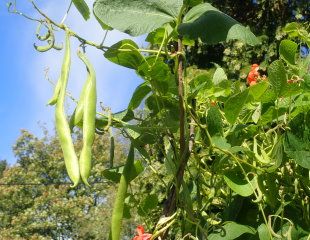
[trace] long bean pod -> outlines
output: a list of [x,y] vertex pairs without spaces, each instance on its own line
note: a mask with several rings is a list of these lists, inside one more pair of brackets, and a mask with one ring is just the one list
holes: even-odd
[[78,50],[78,57],[83,61],[86,66],[88,74],[87,80],[85,83],[85,87],[83,87],[84,93],[82,93],[84,99],[83,100],[83,145],[79,160],[80,172],[81,178],[84,183],[89,186],[88,179],[91,170],[91,166],[92,146],[94,141],[95,135],[96,108],[97,97],[96,94],[96,77],[94,68],[90,62],[87,58],[85,54]]
[[123,170],[120,180],[118,189],[113,209],[110,233],[110,237],[108,237],[112,240],[119,240],[120,238],[121,229],[122,217],[123,219],[124,203],[126,197],[127,191],[127,190],[130,180],[130,174],[134,166],[134,149],[133,144],[131,144],[129,152],[126,163]]
[[61,87],[61,81],[62,83],[61,79],[58,79],[56,86],[55,86],[53,95],[50,100],[49,100],[47,104],[50,105],[55,105],[57,102],[59,95]]
[[83,87],[80,96],[79,100],[75,109],[70,119],[70,128],[72,129],[75,127],[73,126],[78,126],[82,125],[82,124],[84,109],[85,92],[88,85],[88,83],[90,80],[90,75],[89,73],[86,82]]
[[37,28],[36,33],[37,38],[41,41],[43,41],[47,40],[50,36],[51,33],[49,28],[47,28],[47,31],[45,35],[42,35],[40,34],[42,26],[43,24],[46,28],[46,25],[44,23],[40,22]]
[[65,97],[69,74],[71,61],[70,50],[70,34],[67,30],[66,32],[65,47],[65,51],[64,58],[61,70],[60,83],[61,87],[56,105],[55,115],[56,123],[56,128],[60,143],[63,153],[66,167],[68,174],[73,183],[73,187],[77,186],[79,182],[80,178],[79,165],[78,159],[75,152],[74,146],[72,141],[71,134],[64,108]]

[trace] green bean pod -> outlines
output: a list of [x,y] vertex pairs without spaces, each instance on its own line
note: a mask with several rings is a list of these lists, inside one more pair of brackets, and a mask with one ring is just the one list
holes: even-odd
[[46,28],[46,25],[41,22],[40,22],[36,30],[36,37],[41,41],[45,41],[50,37],[51,33],[50,29],[51,28],[47,27],[48,28],[46,33],[45,35],[41,35],[40,32],[43,24]]
[[51,34],[48,40],[48,44],[44,46],[37,46],[34,42],[34,47],[37,51],[41,52],[45,52],[51,49],[51,47],[52,49],[55,43],[55,39],[53,34]]
[[61,79],[58,79],[57,83],[54,89],[54,92],[52,97],[48,102],[47,104],[50,105],[55,105],[57,102],[59,95],[61,87]]
[[66,31],[65,50],[64,58],[62,66],[60,79],[61,83],[60,91],[56,105],[55,115],[56,121],[56,128],[63,153],[66,167],[69,176],[73,183],[72,188],[78,185],[80,179],[79,164],[75,151],[71,136],[69,125],[66,116],[64,106],[66,91],[68,80],[71,61],[70,50],[70,35],[68,31]]
[[63,49],[63,44],[62,43],[58,45],[56,44],[53,45],[53,49],[58,50],[59,51]]
[[81,126],[82,124],[83,116],[84,112],[84,108],[85,92],[87,87],[90,80],[90,75],[89,73],[86,82],[83,87],[80,96],[78,103],[72,115],[71,114],[70,123],[70,128],[71,130],[75,127],[73,126]]
[[82,91],[83,103],[83,145],[79,160],[80,172],[81,178],[84,183],[89,186],[88,179],[91,170],[91,166],[92,146],[94,141],[95,135],[96,108],[97,97],[96,94],[96,78],[95,71],[89,60],[87,58],[85,54],[78,50],[78,57],[83,61],[86,66],[88,73],[88,77],[83,88],[84,94]]
[[113,240],[120,240],[121,226],[123,216],[125,197],[126,199],[127,189],[131,178],[130,174],[132,170],[134,167],[134,149],[133,144],[131,144],[128,156],[121,176],[119,185],[112,213],[111,227],[110,232],[110,239]]

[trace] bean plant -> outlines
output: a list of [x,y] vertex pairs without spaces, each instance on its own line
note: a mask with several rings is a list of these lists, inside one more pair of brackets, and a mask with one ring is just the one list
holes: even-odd
[[[38,22],[37,40],[45,41],[47,45],[39,46],[35,45],[35,49],[41,52],[64,49],[64,58],[60,76],[49,104],[56,105],[55,111],[57,132],[62,148],[68,174],[74,187],[83,183],[92,187],[91,166],[91,148],[95,134],[111,134],[110,168],[101,173],[104,177],[119,184],[107,239],[121,240],[122,221],[134,213],[145,227],[138,227],[139,239],[144,235],[149,239],[258,239],[262,240],[279,239],[310,239],[310,180],[310,55],[299,56],[300,47],[310,47],[309,25],[292,22],[285,27],[286,39],[281,42],[279,48],[279,58],[268,66],[266,73],[262,74],[250,85],[243,80],[230,80],[221,66],[214,64],[213,69],[198,69],[187,61],[191,56],[191,50],[200,42],[211,46],[223,42],[245,43],[248,47],[258,47],[261,41],[250,29],[206,2],[199,0],[95,0],[91,10],[84,0],[72,0],[74,5],[86,22],[92,13],[102,27],[103,31],[117,30],[133,36],[146,36],[145,41],[149,43],[149,48],[143,50],[132,40],[124,39],[110,46],[92,42],[78,35],[63,20],[60,24],[52,19],[32,0],[31,4],[40,15],[38,19],[22,14],[13,2],[8,4],[9,11]],[[79,50],[79,56],[86,66],[87,78],[76,107],[71,117],[64,114],[64,107],[71,56],[75,53],[70,51],[71,38],[79,39],[82,47],[91,46],[104,53],[104,57],[114,63],[133,70],[144,80],[135,90],[126,109],[116,113],[96,109],[96,83],[95,72],[86,53]],[[128,157],[123,166],[113,166],[114,144],[113,132],[117,128],[128,141],[130,148]],[[70,132],[74,128],[82,129],[84,145],[81,154],[74,151]],[[64,46],[56,46],[55,30],[64,32],[66,39]],[[41,35],[42,27],[46,29],[47,35]]]

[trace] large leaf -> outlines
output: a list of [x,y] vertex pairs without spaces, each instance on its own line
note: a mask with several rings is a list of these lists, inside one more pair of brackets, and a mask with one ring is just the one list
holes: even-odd
[[292,133],[288,132],[285,137],[284,145],[284,149],[287,155],[297,162],[296,163],[305,168],[310,169],[310,145],[309,141],[304,141],[298,138],[294,135]]
[[255,178],[252,179],[251,182],[248,182],[240,171],[234,170],[229,171],[225,172],[224,177],[224,179],[226,183],[233,191],[242,196],[246,197],[252,195],[257,186],[257,179]]
[[234,124],[238,117],[243,107],[247,101],[249,94],[249,89],[246,89],[246,90],[235,95],[229,98],[226,102],[224,106],[224,110],[226,118],[227,119],[229,123]]
[[200,38],[204,42],[210,44],[215,44],[224,41],[228,41],[234,39],[240,40],[250,45],[255,45],[260,43],[259,41],[251,31],[229,16],[220,11],[208,3],[203,3],[192,8],[185,16],[183,22],[178,29],[179,33],[194,39]]
[[277,96],[281,95],[281,94],[284,90],[287,83],[287,80],[285,68],[283,63],[281,60],[277,60],[270,64],[270,65],[268,69],[268,78],[271,85],[273,89]]
[[147,94],[151,92],[151,87],[146,84],[147,83],[142,83],[142,84],[138,86],[135,90],[131,99],[128,106],[128,109],[132,109],[132,110],[136,109],[140,105],[142,101],[146,96]]
[[290,64],[294,65],[295,63],[296,54],[298,46],[296,43],[290,40],[282,40],[279,47],[279,52],[282,59],[283,59]]
[[251,227],[246,225],[242,225],[234,222],[229,222],[223,226],[221,232],[217,233],[213,233],[209,235],[208,240],[232,240],[237,238],[242,235],[246,233],[254,235],[257,232]]
[[137,49],[138,49],[138,47],[136,43],[129,39],[124,39],[126,40],[122,40],[115,44],[110,47],[104,54],[105,57],[112,62],[117,64],[128,68],[137,69],[143,61],[143,57]]
[[99,20],[109,26],[122,32],[128,33],[133,36],[138,36],[150,32],[155,29],[160,27],[166,23],[175,21],[179,13],[182,6],[183,2],[182,0],[112,0],[114,1],[106,0],[97,0],[94,4],[94,13]]
[[73,0],[73,2],[75,6],[80,13],[86,21],[87,20],[88,20],[90,16],[90,11],[88,6],[84,0]]

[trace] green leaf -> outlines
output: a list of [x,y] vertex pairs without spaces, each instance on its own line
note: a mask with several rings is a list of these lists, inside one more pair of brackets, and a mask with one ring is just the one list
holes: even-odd
[[212,141],[213,145],[221,149],[226,150],[230,149],[231,147],[231,146],[224,137],[219,136],[215,135],[217,136],[212,137]]
[[[103,176],[107,179],[116,183],[119,183],[120,179],[124,169],[124,166],[118,166],[120,167],[116,167],[109,169],[105,169],[102,173]],[[141,161],[137,160],[139,161],[135,161],[133,170],[131,169],[129,181],[131,181],[135,179],[140,173],[144,171],[144,168],[141,162]]]
[[245,178],[243,174],[239,171],[235,169],[234,170],[226,171],[224,174],[224,179],[227,185],[235,192],[240,195],[245,197],[249,196],[253,194],[253,188],[255,189],[257,186],[257,181],[256,177],[251,180],[251,183],[248,182]]
[[208,240],[232,240],[237,238],[242,235],[246,233],[254,235],[256,233],[255,229],[251,227],[246,225],[242,225],[234,222],[229,222],[224,225],[222,230],[218,233],[213,233],[209,235]]
[[246,89],[246,90],[235,95],[229,98],[226,102],[224,106],[224,110],[226,118],[229,123],[234,124],[238,117],[245,104],[247,101],[249,94],[249,89]]
[[207,127],[208,131],[210,134],[212,136],[216,134],[222,135],[223,130],[222,129],[222,124],[223,126],[222,120],[222,116],[220,112],[216,106],[211,106],[207,114]]
[[142,63],[139,67],[137,71],[140,76],[147,81],[150,82],[152,87],[157,91],[164,95],[169,92],[172,93],[177,94],[177,88],[174,77],[172,74],[170,69],[168,65],[163,62],[163,59],[159,58],[157,60],[155,56],[151,56],[151,57],[146,58],[146,61]]
[[146,96],[147,94],[151,92],[151,87],[146,84],[147,83],[142,83],[136,88],[130,101],[128,107],[128,109],[132,109],[132,110],[136,109],[140,105],[142,101]]
[[289,23],[284,27],[283,31],[289,35],[291,37],[297,37],[299,35],[298,32],[299,28],[300,30],[300,25],[296,22],[291,22],[293,23]]
[[286,61],[286,62],[290,64],[295,65],[296,51],[297,53],[298,46],[296,43],[290,40],[282,40],[279,47],[279,52],[282,59]]
[[185,16],[183,22],[178,29],[179,33],[183,35],[188,36],[193,39],[197,39],[199,38],[204,42],[210,44],[215,44],[224,41],[228,41],[233,39],[240,40],[250,45],[255,45],[260,43],[253,33],[247,28],[243,26],[235,20],[229,16],[220,11],[208,3],[203,3],[192,8]]
[[283,63],[281,60],[277,60],[272,63],[271,64],[268,69],[268,78],[271,85],[273,89],[277,96],[280,96],[285,88],[285,87],[287,83],[286,71]]
[[88,20],[90,16],[90,11],[88,6],[84,0],[73,0],[73,2],[75,6],[80,13],[86,21],[87,20]]
[[259,240],[270,240],[268,228],[266,225],[267,224],[261,224],[257,229],[258,234],[259,236]]
[[186,5],[190,7],[193,7],[199,4],[203,3],[203,0],[183,0],[184,5]]
[[275,145],[272,151],[271,156],[273,166],[269,167],[266,171],[270,173],[276,171],[280,166],[283,160],[283,136],[280,136],[278,141]]
[[259,101],[263,95],[264,95],[267,90],[269,86],[269,83],[266,81],[262,81],[257,84],[253,85],[249,88],[249,93],[253,98],[254,101]]
[[146,197],[139,206],[138,210],[138,214],[141,216],[145,216],[150,213],[153,209],[157,207],[158,203],[158,199],[157,195],[153,194],[149,194],[151,195],[147,195]]
[[267,124],[275,121],[285,114],[287,110],[288,109],[284,108],[277,109],[273,106],[271,106],[267,111],[262,114],[258,122],[259,125],[263,126]]
[[284,150],[289,157],[293,159],[296,163],[305,168],[310,169],[310,146],[309,141],[304,141],[296,137],[296,136],[289,132],[287,132],[285,137],[284,146]]
[[122,32],[128,33],[133,36],[138,36],[150,32],[155,29],[161,27],[163,24],[175,21],[178,15],[183,4],[183,0],[156,0],[158,1],[150,0],[112,0],[114,1],[106,0],[97,0],[94,4],[94,13],[99,20],[109,26]]
[[163,27],[161,27],[153,31],[148,34],[145,40],[146,41],[152,44],[161,44],[163,41],[166,33],[167,36],[171,34],[174,30],[171,26],[170,24],[165,24],[165,26]]
[[215,72],[213,76],[213,80],[212,80],[215,86],[216,85],[217,85],[223,81],[228,79],[226,73],[225,75],[225,71],[222,69],[224,68],[218,67]]
[[133,69],[137,69],[143,61],[144,59],[143,57],[137,49],[139,48],[136,43],[131,40],[127,39],[123,40],[122,40],[115,44],[110,47],[104,54],[105,57],[112,62],[125,67]]

